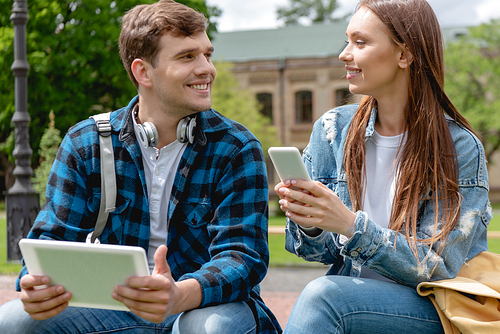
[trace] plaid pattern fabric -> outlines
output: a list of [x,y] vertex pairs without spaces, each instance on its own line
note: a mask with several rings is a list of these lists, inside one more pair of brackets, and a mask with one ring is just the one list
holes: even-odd
[[[196,142],[186,148],[176,173],[168,210],[168,262],[175,280],[194,278],[200,283],[203,293],[202,306],[245,300],[255,313],[260,334],[281,332],[278,322],[259,296],[259,283],[267,272],[269,253],[267,242],[268,192],[265,162],[260,143],[247,129],[213,110],[198,114]],[[99,209],[101,192],[100,179],[99,143],[97,129],[93,120],[84,120],[71,128],[63,140],[50,174],[46,192],[47,200],[37,218],[27,238],[68,240],[84,242],[87,235],[93,230]],[[140,149],[135,137],[131,107],[138,101],[136,96],[127,107],[111,113],[112,134],[117,182],[117,197],[116,210],[109,215],[107,224],[100,238],[102,243],[140,246],[148,250],[150,228],[149,223],[149,208],[144,171]],[[27,273],[24,267],[19,277]]]

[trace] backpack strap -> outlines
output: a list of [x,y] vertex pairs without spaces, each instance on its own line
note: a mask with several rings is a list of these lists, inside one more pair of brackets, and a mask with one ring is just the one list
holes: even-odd
[[96,115],[89,117],[94,119],[98,128],[99,135],[100,157],[101,179],[101,198],[100,207],[94,230],[87,237],[87,243],[100,243],[98,238],[101,234],[106,224],[109,213],[115,210],[117,189],[116,186],[116,178],[113,147],[111,137],[111,133],[110,112]]

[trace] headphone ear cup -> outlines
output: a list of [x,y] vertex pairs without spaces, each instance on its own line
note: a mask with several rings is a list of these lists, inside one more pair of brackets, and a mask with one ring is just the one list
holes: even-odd
[[149,146],[146,134],[144,129],[142,125],[138,124],[135,124],[136,132],[138,134],[138,138],[137,138],[142,147],[146,148]]
[[184,143],[187,142],[186,133],[186,127],[188,120],[185,118],[184,118],[180,120],[178,124],[177,129],[176,136],[177,134],[177,139],[180,143]]
[[136,124],[136,131],[137,129],[139,143],[145,148],[151,147],[155,147],[157,145],[158,139],[158,133],[156,128],[154,124],[150,122],[146,122],[142,125],[140,124]]
[[177,138],[179,142],[184,143],[188,142],[191,144],[195,143],[194,142],[194,132],[196,125],[196,117],[192,118],[188,117],[185,117],[179,121],[179,123],[177,127]]
[[197,124],[196,121],[196,117],[189,119],[189,123],[187,126],[187,138],[190,144],[192,144],[194,143],[195,133],[195,129]]
[[146,128],[146,133],[149,135],[148,140],[148,142],[149,146],[154,147],[156,147],[158,144],[158,132],[154,124],[150,122],[145,122],[144,125],[145,130]]

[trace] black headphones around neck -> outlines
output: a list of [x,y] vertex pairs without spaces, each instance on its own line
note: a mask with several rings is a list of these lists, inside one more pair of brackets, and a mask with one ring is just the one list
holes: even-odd
[[[138,135],[138,139],[140,143],[144,148],[153,147],[157,146],[158,142],[158,133],[156,128],[154,124],[150,122],[144,122],[143,124],[139,124],[135,121],[135,128]],[[196,116],[194,117],[187,116],[179,121],[176,133],[177,139],[180,143],[184,143],[188,142],[193,145],[194,141],[196,124]],[[137,104],[134,108],[133,113],[135,120],[137,120],[138,106]]]

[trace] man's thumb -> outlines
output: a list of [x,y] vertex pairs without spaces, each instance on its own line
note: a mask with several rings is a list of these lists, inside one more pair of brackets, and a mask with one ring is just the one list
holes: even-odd
[[165,245],[160,245],[155,252],[154,257],[155,266],[153,272],[153,276],[156,275],[161,275],[170,274],[170,268],[167,262],[167,258],[166,258],[168,250],[167,246]]

